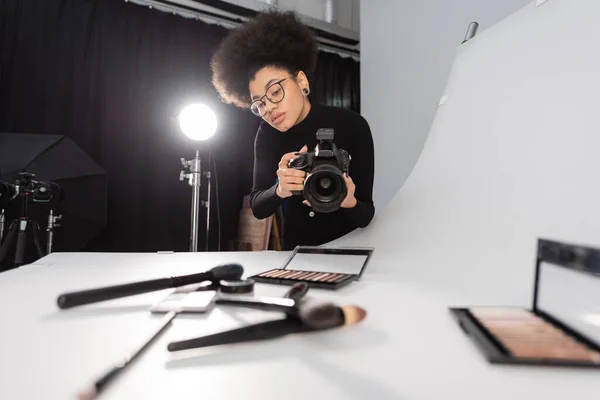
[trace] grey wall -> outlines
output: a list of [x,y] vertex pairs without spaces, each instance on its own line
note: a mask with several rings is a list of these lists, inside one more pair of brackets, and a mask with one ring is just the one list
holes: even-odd
[[470,21],[479,21],[481,32],[531,2],[527,0],[362,0],[360,4],[361,56],[361,112],[368,120],[374,135],[376,154],[375,202],[378,212],[390,201],[407,178],[420,154],[427,136],[452,65],[457,47],[462,41]]

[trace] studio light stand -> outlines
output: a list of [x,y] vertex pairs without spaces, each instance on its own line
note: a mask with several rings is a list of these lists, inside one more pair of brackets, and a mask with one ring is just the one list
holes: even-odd
[[[181,157],[181,162],[184,168],[189,168],[189,172],[185,171],[180,171],[180,182],[187,178],[189,185],[193,187],[192,196],[191,219],[190,244],[190,252],[198,252],[199,212],[201,206],[206,207],[206,251],[210,250],[209,249],[210,217],[211,183],[210,162],[210,155],[207,171],[203,173],[201,169],[201,161],[198,149],[196,150],[195,157],[189,161]],[[202,104],[194,104],[184,108],[178,117],[181,131],[189,138],[195,141],[203,141],[208,139],[214,135],[217,127],[217,121],[216,116],[210,108]],[[203,202],[200,198],[201,179],[204,175],[208,180],[207,193],[207,200]]]
[[52,253],[53,241],[55,228],[62,226],[57,222],[62,219],[62,215],[54,216],[54,210],[50,210],[48,218],[48,223],[46,231],[47,231],[47,254]]
[[5,225],[5,211],[6,210],[2,209],[0,211],[0,246],[2,243]]
[[[20,215],[13,220],[5,235],[6,216],[4,208],[0,213],[0,266],[6,260],[10,252],[14,249],[14,267],[19,267],[26,262],[26,249],[29,239],[33,239],[37,259],[44,257],[52,252],[54,230],[61,225],[56,222],[62,219],[62,215],[55,216],[54,208],[60,201],[60,187],[52,182],[44,182],[36,181],[33,173],[22,172],[14,184],[3,183],[4,187],[9,189],[10,201],[20,198],[22,202]],[[29,207],[33,203],[43,203],[48,204],[52,207],[49,212],[45,253],[42,244],[42,231],[37,221],[29,214]]]
[[[26,215],[14,220],[11,224],[9,228],[4,241],[2,235],[0,235],[0,264],[5,260],[11,248],[15,245],[14,266],[18,267],[24,264],[25,258],[25,253],[28,237],[32,238],[38,259],[50,254],[52,252],[54,231],[56,227],[61,227],[56,222],[62,218],[62,215],[54,216],[54,211],[51,209],[48,219],[48,226],[46,232],[46,252],[44,253],[41,240],[42,232],[38,223],[34,220]],[[0,217],[0,227],[2,233],[4,230],[5,220],[4,212]]]
[[[184,168],[189,168],[189,174],[185,170],[180,172],[180,182],[187,178],[189,185],[193,187],[192,196],[191,223],[190,242],[190,252],[197,252],[198,244],[199,218],[199,212],[200,206],[205,206],[207,211],[206,218],[206,252],[209,248],[210,216],[210,210],[211,180],[210,169],[202,174],[201,167],[201,161],[198,149],[194,158],[188,161],[181,157],[181,161]],[[203,175],[208,179],[207,188],[208,193],[206,201],[200,199],[201,179]]]

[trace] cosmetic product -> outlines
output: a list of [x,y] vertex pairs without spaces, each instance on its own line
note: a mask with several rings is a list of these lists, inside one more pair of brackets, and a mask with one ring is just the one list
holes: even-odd
[[292,299],[296,301],[299,301],[304,298],[304,297],[308,291],[309,287],[307,283],[305,282],[300,282],[292,285],[292,287],[284,294],[283,298],[287,298]]
[[341,306],[326,302],[314,302],[300,305],[297,311],[289,314],[287,318],[283,319],[265,322],[201,337],[170,343],[166,349],[171,352],[204,347],[254,341],[261,341],[280,337],[295,333],[301,333],[318,331],[353,325],[361,322],[366,316],[367,312],[361,307],[349,305]]
[[297,311],[297,305],[295,299],[274,297],[259,297],[235,295],[228,295],[220,294],[216,300],[216,304],[221,305],[238,306],[236,307],[268,311],[282,312],[288,314],[295,314]]
[[152,342],[156,340],[170,325],[173,319],[177,316],[177,312],[171,311],[163,317],[157,329],[136,349],[130,353],[125,355],[122,360],[118,362],[101,377],[88,387],[87,387],[78,394],[77,399],[80,400],[91,400],[97,398],[108,385],[111,382],[148,348]]
[[215,267],[205,272],[194,274],[161,278],[112,286],[98,288],[61,294],[57,299],[58,308],[64,309],[109,300],[170,288],[174,288],[199,283],[205,281],[216,281],[232,279],[233,280],[240,279],[244,271],[242,265],[233,263],[235,264],[226,264]]
[[450,307],[451,313],[461,328],[477,346],[490,363],[505,364],[587,367],[600,368],[600,249],[539,238],[535,272],[533,301],[531,308],[492,306]]
[[374,250],[373,248],[327,247],[297,246],[281,267],[257,274],[251,277],[255,282],[285,285],[292,285],[299,282],[304,282],[311,288],[338,289],[360,279]]
[[251,279],[246,279],[242,280],[222,280],[219,282],[220,286],[219,291],[224,294],[240,294],[249,295],[253,293],[254,289],[255,281]]

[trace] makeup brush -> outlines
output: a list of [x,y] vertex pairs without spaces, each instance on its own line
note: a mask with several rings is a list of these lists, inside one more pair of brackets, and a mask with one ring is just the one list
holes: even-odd
[[270,297],[258,297],[234,295],[228,295],[220,294],[216,300],[216,304],[223,305],[237,306],[238,307],[268,311],[283,312],[287,314],[294,315],[297,313],[296,300],[290,298]]
[[279,320],[266,322],[196,338],[169,343],[167,349],[171,352],[189,349],[220,345],[272,339],[290,334],[324,330],[356,324],[362,321],[366,317],[367,311],[360,307],[351,305],[339,307],[331,303],[308,303],[299,307],[298,318],[290,317]]
[[294,285],[282,298],[276,297],[259,297],[221,294],[215,299],[216,304],[238,306],[238,307],[256,309],[266,311],[278,311],[283,312],[289,315],[297,315],[297,304],[304,296],[307,292],[309,287],[307,283],[302,282]]
[[[298,319],[288,316],[288,319],[272,321],[253,325],[242,328],[224,332],[221,334],[212,335],[209,337],[205,337],[204,346],[216,344],[225,344],[238,342],[241,336],[245,341],[264,340],[273,337],[277,337],[291,333],[315,330]],[[300,282],[293,285],[288,292],[284,294],[283,298],[292,300],[296,302],[301,300],[305,296],[310,286],[305,282]],[[284,304],[292,304],[290,301]],[[245,303],[242,305],[247,305],[250,303]],[[248,298],[249,301],[254,298]],[[277,301],[277,298],[272,299]]]
[[234,263],[217,266],[208,271],[200,273],[180,276],[175,276],[106,287],[86,290],[62,294],[58,297],[57,301],[58,307],[62,309],[129,296],[170,288],[174,288],[207,281],[219,282],[221,280],[239,280],[243,273],[243,267],[239,264]]
[[258,298],[247,296],[222,296],[216,299],[217,304],[268,311],[282,312],[291,317],[297,318],[309,325],[322,323],[319,321],[328,321],[335,317],[334,313],[341,313],[348,315],[359,312],[360,308],[353,306],[345,306],[339,307],[331,303],[311,303],[300,305],[294,299],[271,297],[262,297]]
[[363,320],[367,314],[366,310],[358,306],[350,305],[338,306],[332,303],[326,302],[312,302],[298,307],[298,319],[314,329],[330,329],[338,327],[357,324]]
[[107,385],[123,371],[124,371],[129,364],[139,357],[150,344],[159,337],[161,333],[165,331],[167,327],[169,327],[173,319],[177,316],[177,312],[172,311],[163,317],[159,326],[143,343],[141,346],[130,353],[124,356],[125,357],[100,378],[96,380],[93,384],[81,391],[77,396],[77,400],[91,400],[96,398]]
[[308,283],[304,282],[298,282],[300,283],[295,283],[283,297],[284,298],[289,298],[298,301],[302,299],[308,291],[309,287]]
[[288,315],[296,316],[298,311],[298,303],[305,295],[309,288],[308,284],[303,281],[292,286],[288,292],[282,298],[276,297],[262,297],[231,295],[221,294],[216,300],[216,304],[228,305],[261,310],[266,311],[274,311],[283,312]]

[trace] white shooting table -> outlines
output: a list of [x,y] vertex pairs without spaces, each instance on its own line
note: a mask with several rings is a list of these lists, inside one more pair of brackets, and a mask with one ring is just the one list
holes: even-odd
[[[600,92],[600,0],[550,0],[536,8],[536,1],[460,46],[444,95],[419,161],[398,194],[367,228],[355,232],[332,244],[376,248],[362,280],[338,291],[310,290],[307,296],[363,306],[369,314],[361,324],[347,328],[268,341],[171,354],[166,351],[166,343],[278,317],[270,313],[219,307],[205,316],[180,316],[156,342],[110,386],[101,398],[109,400],[200,399],[439,400],[600,399],[600,370],[541,367],[494,366],[488,363],[451,317],[447,307],[481,305],[531,306],[537,238],[600,246],[599,204]],[[56,297],[63,292],[203,271],[223,262],[241,262],[246,276],[280,266],[289,254],[272,252],[234,253],[116,254],[53,254],[33,264],[0,275],[0,400],[42,399],[68,400],[152,333],[159,321],[147,308],[167,293],[163,291],[62,311],[56,307]],[[282,296],[289,287],[258,284],[255,295]]]
[[[278,314],[218,306],[208,315],[178,316],[171,327],[102,394],[103,399],[311,399],[517,399],[597,399],[600,388],[599,371],[559,368],[538,368],[495,366],[488,364],[452,319],[447,309],[449,299],[459,300],[462,295],[434,284],[428,285],[426,273],[422,279],[398,265],[391,269],[384,265],[386,258],[374,256],[362,280],[336,292],[311,289],[306,296],[362,305],[369,314],[361,324],[347,328],[262,342],[185,351],[180,354],[165,351],[168,342],[279,317]],[[64,310],[56,308],[56,297],[61,292],[199,271],[223,262],[238,261],[245,267],[245,276],[280,265],[288,253],[259,252],[251,253],[97,254],[53,254],[35,263],[0,275],[1,328],[0,333],[0,399],[73,399],[76,392],[122,357],[124,353],[138,346],[156,326],[160,317],[149,314],[148,306],[166,294],[168,290]],[[289,287],[259,284],[254,294],[281,296]]]

